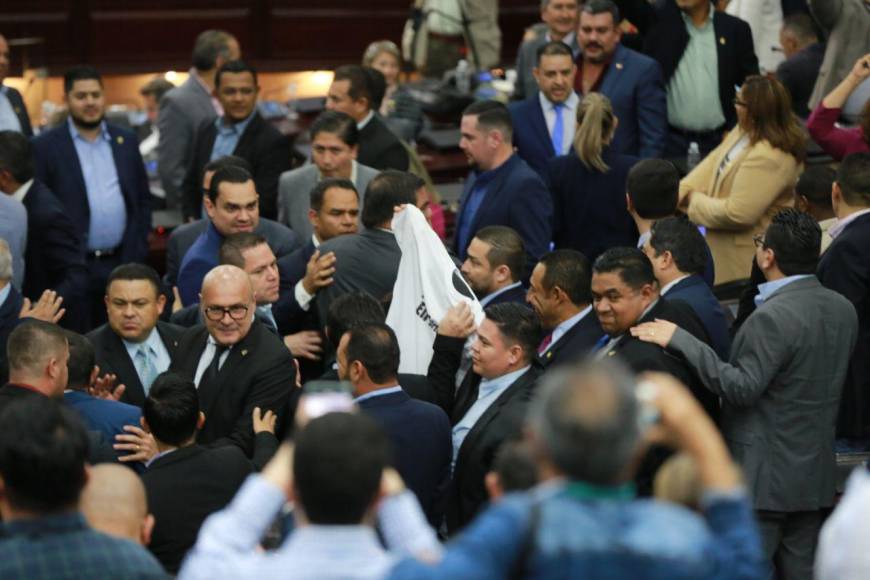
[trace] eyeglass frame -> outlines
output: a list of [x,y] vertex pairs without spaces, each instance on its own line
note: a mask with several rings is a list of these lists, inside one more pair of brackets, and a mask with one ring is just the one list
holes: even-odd
[[752,240],[756,248],[765,248],[765,233],[760,233],[752,236]]
[[[237,304],[229,307],[225,307],[213,305],[203,308],[203,315],[209,320],[213,322],[218,322],[224,319],[225,315],[229,315],[231,319],[238,322],[245,319],[250,309],[247,305]],[[216,312],[220,310],[220,315],[218,318],[214,318],[209,312]],[[233,314],[232,310],[237,310],[241,311],[241,314],[237,316]]]

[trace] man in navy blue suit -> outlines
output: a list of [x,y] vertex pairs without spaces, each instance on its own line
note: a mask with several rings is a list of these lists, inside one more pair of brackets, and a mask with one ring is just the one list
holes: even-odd
[[487,226],[478,231],[467,248],[466,258],[461,267],[461,272],[483,307],[493,304],[508,302],[526,303],[526,292],[521,283],[521,278],[526,268],[526,254],[523,240],[515,230],[506,226]]
[[353,328],[342,335],[337,354],[339,377],[352,383],[356,400],[362,411],[376,420],[384,429],[392,442],[394,466],[410,489],[415,493],[431,524],[436,527],[440,524],[445,508],[452,453],[452,439],[450,422],[445,412],[436,405],[411,398],[399,385],[398,372],[400,355],[398,342],[392,329],[384,323],[367,323]]
[[730,337],[727,320],[724,311],[701,275],[706,265],[706,256],[704,240],[697,227],[686,219],[675,217],[667,217],[652,224],[651,235],[645,243],[642,249],[652,263],[654,272],[660,286],[660,295],[670,300],[682,300],[690,306],[703,324],[711,340],[711,345],[722,360],[727,361],[730,348]]
[[454,250],[460,260],[465,260],[468,247],[476,232],[487,225],[503,225],[515,229],[523,240],[527,254],[531,259],[527,264],[534,264],[548,249],[552,235],[553,207],[551,196],[542,179],[513,151],[512,138],[513,128],[509,111],[505,105],[494,101],[479,101],[468,106],[463,113],[460,126],[461,134],[460,146],[474,168],[466,182],[457,217]]
[[148,234],[151,227],[150,195],[147,176],[134,132],[107,123],[104,118],[105,102],[100,74],[90,66],[71,68],[64,76],[65,101],[69,111],[68,121],[36,137],[33,142],[37,178],[55,193],[83,240],[90,277],[86,302],[92,325],[97,326],[106,320],[106,313],[101,302],[106,281],[113,268],[122,263],[143,262],[148,254]]
[[572,147],[579,98],[573,88],[577,69],[571,49],[562,42],[554,41],[542,45],[537,52],[537,66],[532,70],[539,89],[538,93],[523,101],[512,103],[510,107],[514,130],[513,139],[519,155],[540,175],[545,178],[548,160],[555,156],[567,154]]
[[661,68],[656,61],[621,45],[620,12],[613,0],[588,0],[581,9],[578,34],[581,51],[577,58],[578,71],[575,80],[575,89],[581,96],[591,92],[600,92],[609,98],[619,123],[612,145],[614,151],[644,158],[661,157],[664,153],[667,136],[667,108]]

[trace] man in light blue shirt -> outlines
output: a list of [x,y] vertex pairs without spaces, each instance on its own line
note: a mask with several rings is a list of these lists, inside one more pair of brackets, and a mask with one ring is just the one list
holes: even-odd
[[15,89],[2,84],[8,74],[11,57],[10,48],[4,36],[0,35],[0,130],[10,130],[23,133],[26,137],[32,137],[33,134],[26,107],[19,92]]
[[24,258],[27,240],[27,212],[23,204],[0,191],[0,238],[7,242],[12,258],[12,281],[16,288],[21,290],[24,277],[25,262]]

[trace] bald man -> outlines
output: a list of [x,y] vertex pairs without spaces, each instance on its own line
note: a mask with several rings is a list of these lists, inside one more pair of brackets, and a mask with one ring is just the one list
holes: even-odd
[[112,464],[100,464],[90,469],[88,481],[82,493],[80,501],[80,509],[88,523],[94,529],[118,538],[127,539],[144,546],[149,545],[155,520],[148,510],[145,488],[139,477],[128,467]]
[[278,433],[283,433],[298,397],[295,387],[296,370],[293,358],[279,337],[254,317],[256,306],[253,290],[248,274],[238,267],[223,264],[211,270],[203,280],[200,306],[205,324],[188,329],[182,336],[170,370],[193,382],[197,387],[201,409],[205,415],[205,422],[197,437],[197,443],[204,445],[234,444],[240,447],[249,457],[253,458],[254,440],[252,413],[254,407],[273,410],[278,416]]

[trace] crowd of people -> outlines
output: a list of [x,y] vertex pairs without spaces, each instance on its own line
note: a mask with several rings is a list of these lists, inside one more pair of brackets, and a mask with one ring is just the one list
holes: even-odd
[[[471,167],[456,209],[440,203],[413,143],[427,122],[420,103],[402,82],[402,51],[390,40],[372,42],[357,63],[337,67],[321,113],[309,127],[310,159],[299,165],[292,141],[258,112],[258,74],[231,33],[210,29],[196,37],[189,78],[177,88],[155,79],[142,90],[152,121],[147,138],[107,121],[103,79],[93,66],[73,66],[63,76],[66,116],[56,126],[33,129],[19,92],[0,84],[0,575],[6,578],[746,578],[866,578],[870,563],[859,536],[870,492],[866,465],[855,468],[842,500],[836,453],[870,451],[870,191],[870,1],[540,0],[541,17],[519,47],[513,101],[477,99],[461,111],[459,145]],[[493,2],[449,2],[416,2],[431,23],[428,72],[454,67],[468,38],[467,16]],[[183,217],[168,239],[164,263],[148,250],[155,199]],[[0,35],[0,83],[9,71],[9,43]],[[485,40],[474,49],[473,65],[491,57]],[[158,167],[150,182],[143,156]]]

